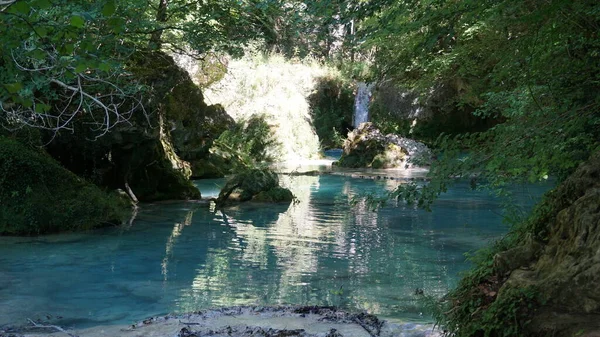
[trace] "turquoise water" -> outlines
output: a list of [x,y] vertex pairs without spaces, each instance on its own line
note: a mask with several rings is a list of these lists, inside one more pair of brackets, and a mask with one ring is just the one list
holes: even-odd
[[[25,323],[26,318],[51,318],[52,322],[73,328],[105,324],[127,324],[153,315],[184,312],[219,306],[295,304],[310,305],[337,305],[349,310],[363,310],[396,320],[409,321],[428,321],[414,294],[416,288],[422,288],[428,294],[441,295],[457,283],[458,273],[469,266],[462,254],[478,248],[507,231],[500,219],[501,201],[480,192],[470,191],[466,185],[459,185],[441,198],[430,213],[400,204],[386,207],[375,212],[368,209],[365,204],[349,205],[349,199],[356,194],[391,190],[397,182],[353,179],[337,176],[283,177],[300,201],[291,205],[248,204],[216,212],[208,202],[144,204],[131,227],[90,232],[33,238],[0,238],[0,325]],[[515,188],[519,204],[531,205],[545,187]],[[204,197],[216,196],[221,179],[198,182]]]

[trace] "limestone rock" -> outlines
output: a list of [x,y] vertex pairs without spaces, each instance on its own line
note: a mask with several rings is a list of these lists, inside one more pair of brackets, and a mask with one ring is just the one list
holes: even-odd
[[[541,217],[539,226],[545,225],[548,240],[538,255],[527,243],[504,253],[506,261],[510,254],[512,262],[504,265],[505,269],[513,269],[503,288],[534,286],[546,302],[535,314],[528,328],[531,333],[537,335],[570,336],[576,335],[595,336],[600,335],[600,154],[599,151],[583,165],[554,191],[550,195],[544,202],[544,206],[549,210],[546,215]],[[516,269],[528,264],[528,271]],[[540,258],[533,258],[536,254]],[[524,259],[528,262],[520,262]]]
[[343,153],[338,163],[338,166],[356,168],[364,167],[379,168],[407,168],[415,165],[422,166],[428,163],[431,153],[427,146],[417,141],[405,138],[392,134],[384,135],[371,123],[363,123],[356,129],[349,134],[343,145]]
[[[222,176],[221,169],[212,167],[209,149],[212,145],[212,141],[231,125],[232,120],[219,105],[209,106],[205,103],[201,91],[191,80],[186,72],[178,67],[170,56],[160,52],[136,53],[130,61],[128,68],[137,80],[148,88],[148,92],[144,93],[146,116],[141,111],[130,118],[129,123],[120,124],[107,134],[97,139],[91,139],[83,132],[57,134],[47,150],[68,169],[102,186],[113,188],[123,188],[127,182],[140,201],[150,201],[172,199],[196,199],[201,197],[198,189],[189,181],[189,177]],[[78,123],[85,124],[85,119],[75,122],[75,128],[79,127]]]

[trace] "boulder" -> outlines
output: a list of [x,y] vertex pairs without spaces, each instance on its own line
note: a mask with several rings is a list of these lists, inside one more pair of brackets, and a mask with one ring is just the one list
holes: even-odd
[[150,201],[174,199],[200,199],[200,192],[188,179],[221,176],[227,170],[223,161],[213,163],[209,150],[214,140],[234,122],[219,105],[206,105],[200,90],[191,80],[186,72],[178,67],[170,56],[160,52],[137,53],[131,58],[128,68],[137,80],[147,88],[144,104],[147,114],[140,111],[132,116],[127,123],[120,124],[102,137],[95,139],[86,132],[85,120],[78,120],[74,122],[75,133],[50,134],[52,141],[47,148],[50,154],[70,170],[102,186],[125,189],[126,182],[140,201]]
[[223,205],[229,202],[243,202],[247,201],[274,202],[291,202],[294,197],[291,191],[280,186],[277,174],[270,170],[266,169],[253,168],[244,171],[231,177],[222,189],[217,199],[217,205]]
[[[149,104],[163,114],[166,131],[170,137],[175,151],[178,156],[191,164],[191,176],[195,178],[209,178],[203,172],[213,172],[212,165],[208,160],[210,156],[209,150],[215,140],[224,131],[232,127],[234,123],[233,118],[229,116],[221,105],[207,105],[199,87],[195,85],[187,72],[176,64],[172,57],[160,52],[142,53],[133,60],[132,70],[143,83],[153,88]],[[204,169],[203,165],[208,165],[208,169]]]
[[407,168],[415,165],[422,166],[428,163],[431,153],[427,146],[417,141],[392,134],[383,135],[372,123],[363,123],[359,127],[348,134],[348,138],[344,142],[343,149],[343,153],[337,164],[342,167],[359,168],[367,167],[372,168]]

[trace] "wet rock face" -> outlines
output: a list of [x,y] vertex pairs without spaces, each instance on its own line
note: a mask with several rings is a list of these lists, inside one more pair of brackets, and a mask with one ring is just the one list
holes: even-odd
[[600,335],[600,152],[598,152],[555,190],[545,203],[553,209],[547,219],[548,241],[538,255],[522,268],[511,271],[505,287],[514,287],[535,286],[546,301],[546,305],[541,308],[533,320],[529,329],[537,333],[545,332],[549,335],[564,336],[568,335],[595,336]]
[[414,165],[422,166],[427,163],[431,155],[430,151],[427,146],[417,141],[391,134],[385,135],[380,132],[372,123],[363,123],[356,129],[349,134],[343,145],[343,153],[337,165],[344,167],[357,168],[367,167],[379,169],[380,168],[407,168]]

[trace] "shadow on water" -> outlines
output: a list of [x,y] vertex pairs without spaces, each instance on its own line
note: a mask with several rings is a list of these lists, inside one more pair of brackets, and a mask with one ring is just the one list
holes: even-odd
[[[502,235],[506,230],[500,219],[501,200],[469,191],[461,185],[441,199],[431,213],[400,204],[373,211],[364,203],[350,205],[349,200],[360,193],[393,189],[395,182],[353,179],[339,176],[284,176],[281,181],[291,188],[300,201],[292,205],[247,204],[216,211],[207,203],[168,203],[143,205],[133,225],[127,229],[110,229],[88,233],[32,238],[0,238],[0,324],[23,323],[26,318],[42,318],[50,314],[58,323],[79,327],[103,324],[126,324],[154,315],[185,312],[218,306],[245,305],[335,305],[351,311],[363,310],[397,320],[428,321],[414,295],[416,287],[434,295],[441,295],[457,282],[457,273],[469,267],[462,254],[483,245],[490,239]],[[223,181],[211,180],[197,183],[205,196],[215,192]],[[532,189],[532,195],[539,196],[544,187]],[[531,204],[525,192],[516,196]]]

